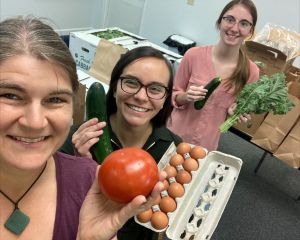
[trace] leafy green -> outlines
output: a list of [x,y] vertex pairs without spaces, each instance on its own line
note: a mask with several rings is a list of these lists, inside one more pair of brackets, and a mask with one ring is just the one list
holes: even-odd
[[114,38],[122,37],[126,35],[125,34],[118,30],[116,30],[108,29],[108,30],[97,32],[92,34],[95,35],[100,38],[103,38],[108,40]]
[[229,117],[226,121],[221,124],[219,128],[222,133],[227,132],[230,127],[235,124],[241,114],[246,113],[252,113],[259,114],[268,112],[272,112],[274,114],[285,114],[292,109],[294,105],[292,101],[288,97],[288,91],[285,80],[285,75],[282,73],[276,73],[270,77],[266,75],[261,76],[259,80],[253,83],[246,85],[239,94],[237,98],[237,106],[233,115]]

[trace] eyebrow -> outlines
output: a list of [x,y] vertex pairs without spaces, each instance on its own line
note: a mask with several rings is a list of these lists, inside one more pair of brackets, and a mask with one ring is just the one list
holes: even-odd
[[[0,81],[0,88],[5,89],[9,89],[25,93],[27,91],[23,87],[17,84],[8,83],[4,81],[5,82]],[[49,95],[65,95],[74,96],[74,93],[71,91],[63,89],[59,90],[51,91]]]

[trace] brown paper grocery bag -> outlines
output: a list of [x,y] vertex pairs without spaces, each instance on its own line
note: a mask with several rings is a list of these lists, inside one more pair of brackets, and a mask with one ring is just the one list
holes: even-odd
[[299,118],[296,124],[292,129],[288,135],[276,151],[275,150],[274,156],[281,160],[290,166],[296,168],[300,168],[300,118]]
[[276,115],[269,113],[255,133],[251,141],[252,142],[264,149],[271,152],[275,152],[295,123],[300,115],[300,100],[296,97],[289,94],[290,100],[296,105],[285,115]]
[[89,71],[89,74],[99,80],[108,84],[109,84],[112,70],[122,54],[123,54],[128,50],[118,45],[113,43],[105,39],[101,39],[96,49],[96,53]]
[[73,124],[78,125],[82,124],[84,120],[85,112],[85,102],[86,86],[80,83],[79,84],[79,88],[77,94],[76,93],[73,109]]
[[237,122],[233,127],[246,134],[250,137],[252,138],[255,133],[264,120],[267,114],[268,113],[258,114],[250,113],[251,117],[251,124],[249,125],[246,124],[248,123],[241,122]]

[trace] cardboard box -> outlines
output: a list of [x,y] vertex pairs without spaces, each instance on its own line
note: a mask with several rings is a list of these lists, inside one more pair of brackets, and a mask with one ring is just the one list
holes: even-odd
[[287,57],[284,53],[279,50],[254,41],[246,41],[245,43],[245,47],[249,57],[252,61],[256,61],[261,62],[265,64],[265,68],[261,68],[261,75],[271,75],[277,72],[286,72],[286,70],[290,68],[296,57],[289,59]]
[[300,129],[300,119],[299,117],[297,122],[288,135],[279,147],[274,154],[274,156],[281,160],[290,166],[294,168],[300,168],[300,147],[299,149],[300,141],[300,133],[299,135]]
[[251,121],[249,124],[245,123],[236,123],[233,127],[244,133],[250,137],[251,138],[252,138],[257,130],[260,126],[264,120],[267,114],[268,113],[261,114],[257,114],[251,113]]
[[112,30],[117,30],[125,34],[127,37],[115,38],[108,40],[117,43],[119,38],[120,40],[125,39],[131,39],[132,43],[134,38],[138,41],[142,41],[146,40],[146,39],[123,30],[119,28],[106,28],[104,29],[94,29],[86,31],[72,32],[70,34],[69,48],[78,68],[86,72],[90,69],[94,56],[96,52],[96,48],[98,45],[101,39],[95,35],[98,32],[105,31],[109,29]]
[[140,36],[126,31],[122,29],[115,27],[110,28],[100,29],[94,29],[86,31],[72,32],[70,34],[69,48],[72,55],[75,60],[78,69],[80,69],[88,73],[95,55],[97,47],[101,39],[95,35],[98,32],[109,30],[118,30],[126,35],[123,37],[113,38],[108,40],[123,47],[129,50],[137,47],[144,46],[151,46],[159,50],[164,54],[166,58],[170,60],[174,67],[178,66],[182,56],[148,41],[148,40]]
[[75,100],[73,108],[73,124],[76,125],[80,125],[84,122],[86,117],[85,114],[85,103],[86,93],[91,85],[95,82],[96,82],[100,81],[104,88],[106,93],[107,93],[109,86],[105,83],[93,77],[83,71],[79,69],[77,71],[79,83],[79,89],[75,97]]
[[286,73],[286,81],[287,83],[292,82],[300,82],[300,69],[294,66],[292,66],[286,71],[285,75]]

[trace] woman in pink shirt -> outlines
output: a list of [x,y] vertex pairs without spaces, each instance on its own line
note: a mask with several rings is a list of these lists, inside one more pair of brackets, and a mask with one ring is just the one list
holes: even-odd
[[[210,151],[217,149],[220,136],[219,126],[226,118],[228,114],[232,115],[235,107],[235,99],[237,95],[246,84],[258,80],[259,76],[259,70],[255,63],[249,60],[242,48],[243,41],[253,35],[257,19],[257,12],[254,3],[250,0],[233,0],[226,5],[222,11],[216,23],[216,26],[220,33],[220,41],[215,45],[196,47],[189,49],[184,56],[177,72],[173,89],[172,101],[174,108],[167,125],[172,131],[181,136],[184,141],[192,144],[204,146]],[[218,88],[210,96],[202,109],[198,110],[194,109],[194,102],[203,99],[208,91],[203,87],[215,77],[221,77],[222,81]],[[240,120],[245,122],[251,117],[248,115],[240,116]]]

